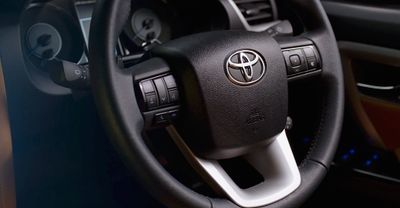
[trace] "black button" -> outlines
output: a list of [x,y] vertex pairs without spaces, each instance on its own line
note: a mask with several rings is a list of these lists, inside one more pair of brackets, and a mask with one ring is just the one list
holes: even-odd
[[300,65],[301,65],[301,60],[299,56],[300,55],[295,54],[293,56],[292,54],[289,58],[290,62],[292,67],[296,67]]
[[152,109],[150,108],[154,108],[158,106],[157,96],[154,94],[145,94],[145,100],[147,107],[147,108]]
[[158,78],[160,79],[155,79],[154,81],[159,97],[160,106],[161,105],[165,105],[169,103],[167,89],[162,78]]
[[304,47],[303,50],[307,58],[315,58],[315,54],[313,48],[311,47]]
[[314,58],[308,58],[307,61],[309,70],[310,69],[314,69],[318,67],[318,64],[316,59]]
[[[291,50],[283,51],[283,53],[285,60],[287,68],[287,71],[288,75],[292,75],[307,70],[307,63],[305,59],[305,57],[302,50],[298,49],[295,49]],[[290,59],[296,59],[299,58],[299,60],[300,64],[296,66],[292,64],[292,60]],[[295,64],[297,60],[293,60]]]
[[267,30],[267,32],[270,36],[274,36],[279,34],[277,31],[272,28],[271,28]]
[[179,94],[177,90],[175,89],[170,89],[169,92],[170,103],[174,103],[179,101]]
[[171,75],[167,75],[169,76],[164,77],[164,80],[166,85],[168,89],[175,88],[177,87],[174,77]]
[[179,111],[178,112],[177,110],[168,112],[169,114],[169,119],[172,121],[176,120],[178,116]]
[[152,83],[152,81],[148,80],[150,81],[144,81],[140,83],[143,93],[154,93],[155,91],[154,87]]
[[156,125],[160,125],[163,124],[168,123],[168,114],[166,113],[162,113],[160,114],[156,114],[154,118],[154,122]]

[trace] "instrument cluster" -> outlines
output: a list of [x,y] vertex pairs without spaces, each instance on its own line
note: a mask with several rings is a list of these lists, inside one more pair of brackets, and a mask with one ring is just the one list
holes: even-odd
[[[28,70],[33,83],[42,91],[52,94],[71,94],[71,82],[67,79],[77,79],[72,82],[80,83],[79,88],[86,86],[85,81],[80,79],[89,79],[87,71],[89,62],[88,57],[88,47],[90,36],[90,27],[95,0],[52,0],[39,3],[32,3],[28,5],[22,14],[20,27],[21,35],[21,42]],[[153,0],[132,0],[130,15],[119,38],[115,53],[120,64],[125,67],[131,66],[141,61],[144,54],[153,48],[168,41],[185,35],[207,31],[228,29],[229,25],[228,16],[222,5],[217,1]]]
[[[90,25],[95,1],[69,0],[53,0],[42,3],[33,3],[26,8],[22,16],[21,35],[21,39],[27,61],[38,69],[48,70],[46,66],[53,60],[63,60],[82,65],[88,64],[88,44],[90,36]],[[224,10],[221,5],[217,6],[208,6],[212,3],[217,5],[219,1],[198,1],[190,2],[182,0],[132,0],[131,14],[119,39],[116,51],[116,55],[126,62],[133,63],[153,47],[175,38],[185,35],[197,32],[228,28],[228,21]]]
[[182,36],[194,33],[207,31],[228,29],[228,20],[224,10],[221,5],[215,6],[210,6],[210,4],[219,4],[218,1],[195,1],[173,0],[136,0],[132,2],[131,14],[129,19],[125,26],[124,31],[120,37],[121,56],[126,60],[134,60],[142,55],[157,45],[162,44],[172,39],[178,38]]

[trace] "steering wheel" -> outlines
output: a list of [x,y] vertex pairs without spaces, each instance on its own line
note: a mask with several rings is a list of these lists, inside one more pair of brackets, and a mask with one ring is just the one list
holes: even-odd
[[[267,32],[231,31],[214,31],[191,35],[170,41],[155,48],[149,54],[148,59],[130,68],[119,67],[116,60],[115,49],[118,37],[130,14],[131,0],[98,0],[91,25],[90,51],[90,70],[93,92],[99,113],[112,141],[117,147],[126,163],[153,196],[169,207],[296,207],[305,201],[318,186],[326,174],[337,147],[342,124],[344,105],[344,86],[340,58],[333,31],[319,0],[287,0],[298,14],[307,29],[303,34],[293,37],[270,37]],[[285,132],[288,110],[288,82],[306,81],[311,76],[320,81],[324,91],[318,131],[305,159],[297,166]],[[144,142],[144,131],[155,126],[166,126],[168,132],[187,160],[209,185],[223,194],[218,198],[202,195],[185,186],[165,170]],[[239,187],[221,165],[220,160],[241,157],[263,177],[263,182],[244,189]]]

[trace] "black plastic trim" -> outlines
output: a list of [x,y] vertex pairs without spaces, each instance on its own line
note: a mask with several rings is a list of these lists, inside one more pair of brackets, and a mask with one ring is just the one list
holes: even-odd
[[372,6],[353,3],[340,2],[326,1],[321,1],[328,15],[338,17],[351,19],[356,20],[363,21],[386,24],[391,24],[398,27],[400,26],[400,8],[396,9],[376,6]]

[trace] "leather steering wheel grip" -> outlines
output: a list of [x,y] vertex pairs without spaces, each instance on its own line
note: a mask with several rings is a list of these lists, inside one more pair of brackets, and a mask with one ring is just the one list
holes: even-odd
[[[159,163],[144,142],[142,135],[143,121],[141,113],[137,104],[131,78],[125,74],[116,64],[114,50],[118,37],[130,14],[131,0],[97,0],[91,25],[89,49],[90,72],[92,79],[92,88],[98,111],[111,139],[120,152],[125,162],[132,170],[142,183],[153,196],[169,207],[213,207],[217,208],[230,207],[237,207],[237,205],[226,199],[212,198],[197,193],[186,187],[168,173]],[[324,84],[324,106],[318,132],[307,156],[299,166],[302,181],[299,187],[287,197],[264,207],[268,208],[279,207],[297,207],[306,200],[318,186],[326,174],[337,147],[340,135],[344,108],[344,85],[340,59],[335,38],[331,26],[319,0],[287,0],[304,22],[307,32],[300,35],[313,41],[318,47],[323,64],[321,78]]]

